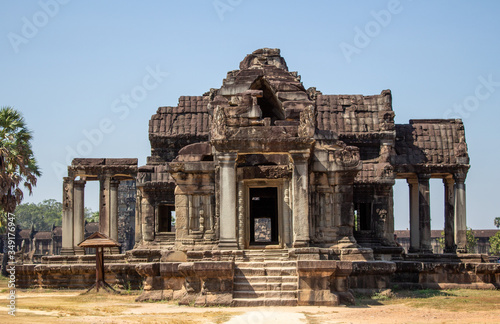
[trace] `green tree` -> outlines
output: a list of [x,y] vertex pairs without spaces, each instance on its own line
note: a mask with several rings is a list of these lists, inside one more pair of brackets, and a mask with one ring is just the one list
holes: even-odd
[[85,208],[85,220],[88,222],[99,222],[99,211],[93,212],[91,209]]
[[494,225],[498,228],[500,228],[500,217],[496,217],[494,220]]
[[500,256],[500,231],[498,231],[495,235],[489,238],[490,248],[490,250],[489,250],[491,254]]
[[479,239],[475,238],[474,233],[472,229],[468,227],[466,233],[466,246],[468,253],[472,253],[474,252],[477,245],[478,240]]
[[19,205],[16,209],[14,214],[16,215],[17,220],[17,224],[21,226],[24,229],[30,228],[32,224],[37,231],[50,231],[53,225],[60,226],[62,223],[62,203],[58,202],[54,199],[49,199],[37,204],[33,203],[27,203]]
[[441,233],[441,236],[436,239],[441,249],[444,251],[445,247],[445,233],[443,230]]
[[[31,144],[32,136],[31,132],[27,127],[21,113],[10,107],[4,107],[0,109],[0,208],[2,212],[2,229],[5,233],[5,221],[8,213],[13,213],[17,206],[22,202],[24,195],[23,188],[30,194],[32,194],[33,187],[36,186],[37,180],[41,173],[33,153]],[[6,276],[7,254],[7,242],[4,241],[4,256],[2,262],[2,275]]]

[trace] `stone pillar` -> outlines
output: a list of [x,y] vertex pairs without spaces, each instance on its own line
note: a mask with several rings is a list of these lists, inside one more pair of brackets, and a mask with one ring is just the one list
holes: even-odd
[[142,194],[141,189],[137,188],[136,189],[136,197],[135,218],[135,243],[137,244],[141,242],[142,240],[142,223],[141,219],[142,211],[141,209],[142,205]]
[[291,247],[293,241],[292,234],[293,230],[292,229],[291,210],[290,205],[291,207],[290,191],[291,193],[290,186],[290,182],[285,179],[283,189],[283,225],[284,239],[283,241],[284,247]]
[[220,236],[219,249],[237,249],[236,226],[237,217],[236,202],[236,198],[237,194],[236,189],[236,163],[237,153],[229,152],[225,153],[219,153],[217,157],[220,169]]
[[85,223],[84,220],[84,193],[86,181],[84,180],[78,180],[74,182],[74,242],[73,240],[75,254],[80,255],[85,254],[85,249],[77,246],[77,245],[84,240]]
[[108,236],[110,235],[109,228],[109,198],[110,176],[100,176],[99,179],[100,185],[99,208],[99,232]]
[[238,244],[240,249],[245,249],[245,214],[245,196],[244,192],[245,188],[243,182],[241,181],[239,182],[238,183],[238,215]]
[[303,247],[308,246],[310,238],[309,227],[309,197],[308,186],[309,188],[308,166],[309,152],[293,152],[291,155],[293,160],[294,166],[292,180],[293,218],[293,247]]
[[[141,221],[142,235],[144,241],[153,241],[155,237],[154,229],[155,229],[154,223],[155,209],[153,204],[154,202],[150,191],[146,191],[142,193],[141,209],[142,217]],[[181,215],[177,214],[178,196],[176,195],[175,200],[177,218],[177,222],[176,227],[181,226],[180,221],[181,223]]]
[[467,242],[466,237],[466,192],[465,183],[466,173],[455,173],[454,178],[456,183],[455,192],[455,239],[457,247],[457,252],[466,253],[467,251],[466,246]]
[[110,180],[109,185],[110,183],[109,190],[109,235],[111,239],[118,241],[118,187],[120,182],[115,180]]
[[62,242],[61,255],[74,255],[74,231],[74,222],[73,189],[73,179],[68,177],[63,177],[63,207],[62,230]]
[[334,187],[334,213],[339,216],[335,222],[335,225],[338,225],[339,229],[338,236],[338,243],[342,244],[344,247],[355,246],[356,242],[353,235],[354,223],[354,212],[353,197],[354,179],[358,171],[351,172],[329,172],[329,184]]
[[386,244],[392,246],[395,244],[394,237],[394,218],[393,197],[393,193],[392,189],[393,185],[374,185],[375,193],[373,204],[373,210],[376,221],[375,227],[376,235]]
[[419,249],[421,253],[432,253],[431,238],[430,210],[430,188],[429,184],[430,174],[418,174],[419,205],[419,227],[420,249]]
[[456,253],[454,222],[454,178],[443,178],[444,190],[444,224],[445,242],[444,253]]
[[415,178],[406,179],[409,186],[409,200],[410,222],[410,247],[408,252],[413,253],[418,252],[420,248],[419,220],[419,195],[418,180]]

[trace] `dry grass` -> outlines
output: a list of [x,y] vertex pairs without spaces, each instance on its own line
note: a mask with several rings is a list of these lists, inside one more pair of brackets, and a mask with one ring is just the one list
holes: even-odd
[[[204,323],[223,323],[235,316],[254,309],[219,307],[206,308],[178,306],[174,302],[138,303],[134,301],[136,296],[132,294],[117,295],[104,292],[84,294],[82,290],[44,290],[34,289],[17,291],[17,317],[7,315],[7,280],[0,278],[0,323],[156,323],[179,324]],[[496,316],[500,316],[500,291],[468,290],[421,290],[419,291],[398,291],[370,296],[358,296],[358,304],[353,307],[313,307],[279,308],[291,312],[300,312],[306,315],[308,323],[337,323],[348,317],[353,322],[383,323],[390,318],[402,318],[412,312],[415,322],[424,321],[430,323],[438,322],[473,322],[480,317],[485,322],[495,322]],[[418,316],[424,313],[435,318],[434,322]]]
[[463,289],[453,290],[435,290],[427,289],[425,290],[413,290],[396,291],[388,296],[376,294],[368,298],[362,298],[358,299],[358,305],[395,305],[402,304],[410,307],[419,308],[427,308],[439,310],[456,312],[487,311],[500,308],[500,290],[467,290]]

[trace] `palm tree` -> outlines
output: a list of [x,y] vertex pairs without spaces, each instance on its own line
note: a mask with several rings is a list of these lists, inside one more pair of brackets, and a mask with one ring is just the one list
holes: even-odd
[[[4,225],[7,217],[8,213],[13,213],[17,205],[20,204],[24,197],[23,186],[31,196],[34,185],[36,186],[37,179],[41,174],[33,153],[30,141],[32,140],[32,133],[27,128],[21,113],[10,107],[2,107],[0,110],[0,210],[2,210],[2,225]],[[2,275],[6,276],[7,254],[7,242],[4,240],[4,256],[2,262]]]

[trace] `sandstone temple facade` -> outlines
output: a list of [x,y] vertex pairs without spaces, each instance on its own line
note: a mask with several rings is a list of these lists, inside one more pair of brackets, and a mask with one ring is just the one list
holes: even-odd
[[[396,179],[407,179],[410,193],[411,252],[430,252],[429,178],[441,178],[446,192],[446,247],[449,252],[465,250],[465,179],[469,164],[463,124],[460,120],[412,120],[407,124],[395,124],[391,92],[386,89],[378,95],[325,95],[314,88],[304,89],[297,72],[290,72],[278,49],[261,49],[247,56],[240,64],[239,70],[229,72],[220,89],[212,89],[203,95],[181,97],[177,107],[160,107],[150,120],[149,131],[152,152],[146,165],[136,169],[136,160],[76,160],[66,181],[75,189],[74,220],[80,220],[81,207],[78,198],[83,180],[73,180],[77,176],[87,179],[100,178],[103,196],[101,202],[102,230],[117,239],[117,202],[116,189],[120,179],[136,178],[137,187],[135,235],[137,247],[164,247],[183,251],[194,250],[315,247],[340,249],[363,246],[388,255],[398,254],[394,240],[393,187]],[[74,243],[82,238],[80,230]],[[79,250],[73,245],[64,248]]]
[[[67,259],[85,252],[76,245],[83,240],[83,188],[86,181],[100,181],[100,232],[116,240],[118,236],[118,209],[117,188],[120,181],[133,179],[136,183],[135,212],[135,247],[125,255],[128,265],[138,263],[132,272],[145,280],[145,290],[159,291],[162,299],[197,294],[196,303],[209,304],[208,295],[226,296],[211,303],[244,304],[245,298],[261,296],[247,276],[280,276],[279,284],[271,281],[285,304],[337,304],[351,288],[383,288],[391,282],[409,280],[418,285],[422,261],[435,262],[431,247],[429,178],[442,178],[445,197],[445,257],[440,259],[459,263],[466,249],[465,178],[470,167],[463,122],[457,119],[410,120],[408,124],[395,124],[391,90],[385,90],[377,95],[327,95],[314,88],[305,89],[297,72],[290,72],[279,50],[264,48],[246,56],[237,70],[228,72],[220,87],[198,96],[183,96],[176,107],[160,107],[149,122],[150,155],[145,166],[137,166],[137,159],[74,159],[64,180],[64,208],[62,253]],[[406,179],[409,186],[410,208],[410,248],[407,254],[394,240],[393,187],[396,179]],[[266,270],[256,263],[270,261]],[[172,278],[178,278],[178,285],[171,286]],[[51,262],[67,262],[60,258]]]

